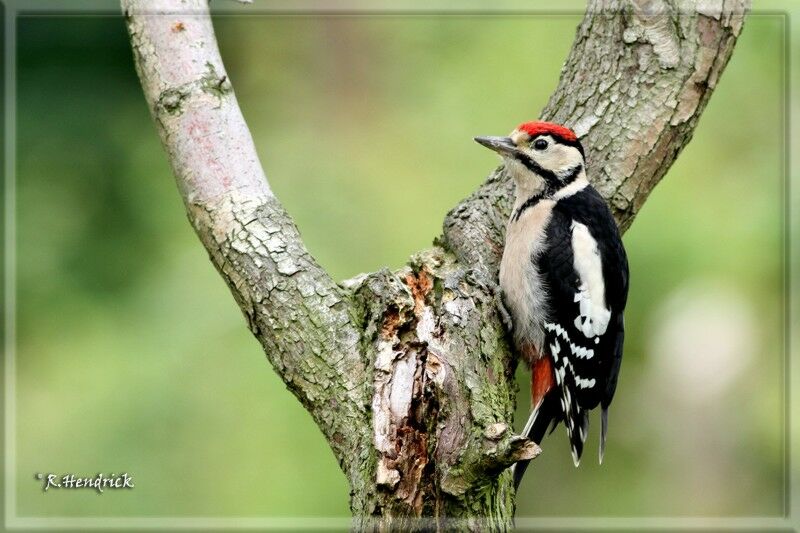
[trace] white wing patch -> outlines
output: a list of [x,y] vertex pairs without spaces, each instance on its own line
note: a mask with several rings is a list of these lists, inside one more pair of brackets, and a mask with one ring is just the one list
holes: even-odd
[[[575,327],[588,338],[596,337],[605,334],[612,314],[605,306],[605,290],[601,259],[597,243],[591,235],[587,226],[573,220],[571,226],[574,267],[579,276],[580,284],[573,301],[579,303],[579,314],[575,320]],[[595,339],[596,344],[600,339]]]

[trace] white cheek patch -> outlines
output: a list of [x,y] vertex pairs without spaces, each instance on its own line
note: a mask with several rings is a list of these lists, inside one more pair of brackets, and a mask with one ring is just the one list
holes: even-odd
[[[574,267],[580,278],[580,284],[578,292],[576,292],[574,302],[579,303],[579,313],[574,322],[575,327],[588,338],[596,337],[605,334],[612,314],[605,306],[605,290],[600,253],[596,242],[585,225],[574,221],[571,226]],[[600,339],[595,339],[596,344]]]

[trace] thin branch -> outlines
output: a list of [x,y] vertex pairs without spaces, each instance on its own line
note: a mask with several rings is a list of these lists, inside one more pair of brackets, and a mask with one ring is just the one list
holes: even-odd
[[[341,447],[340,457],[351,452],[354,435],[352,419],[365,417],[362,397],[368,371],[360,356],[360,332],[354,325],[354,310],[347,293],[336,284],[308,253],[292,220],[270,190],[217,47],[206,0],[122,0],[138,73],[192,224],[243,311],[255,336],[259,339],[278,374],[312,414],[334,448]],[[339,413],[329,406],[340,405]]]

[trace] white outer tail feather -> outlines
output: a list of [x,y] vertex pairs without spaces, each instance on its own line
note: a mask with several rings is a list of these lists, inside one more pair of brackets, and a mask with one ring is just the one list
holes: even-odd
[[[598,454],[599,464],[602,465],[604,458],[608,425],[608,408],[601,408],[601,429]],[[529,416],[523,429],[522,435],[527,437],[532,429],[540,410],[543,400],[540,400]],[[579,429],[581,440],[584,443],[588,434],[589,417],[587,416]],[[580,463],[580,459],[577,455],[577,450],[571,445],[571,453],[575,467],[579,467]],[[515,471],[517,464],[515,463],[511,468],[512,476]]]
[[[541,406],[543,402],[542,398],[534,408],[527,420],[525,427],[523,428],[522,435],[527,438],[531,431],[538,415]],[[514,463],[511,467],[512,478],[513,477],[518,463]]]
[[599,446],[599,464],[602,465],[604,457],[606,441],[607,433],[607,426],[608,410],[605,406],[601,410],[601,430]]

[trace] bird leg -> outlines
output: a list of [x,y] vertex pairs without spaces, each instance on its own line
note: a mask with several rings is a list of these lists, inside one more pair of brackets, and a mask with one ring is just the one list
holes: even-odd
[[507,333],[511,333],[513,330],[513,320],[509,312],[505,306],[501,293],[498,290],[495,294],[495,301],[496,307],[502,323]]

